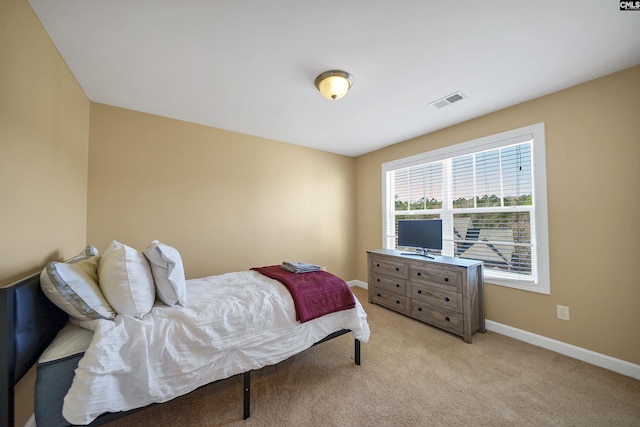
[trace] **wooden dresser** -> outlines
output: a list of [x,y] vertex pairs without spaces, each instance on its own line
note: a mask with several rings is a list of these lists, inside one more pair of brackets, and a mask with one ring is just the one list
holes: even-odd
[[479,261],[437,256],[433,259],[417,255],[406,255],[401,252],[392,250],[368,251],[368,292],[369,302],[377,304],[461,336],[467,344],[472,342],[472,334],[477,331],[486,332],[483,305],[483,263]]

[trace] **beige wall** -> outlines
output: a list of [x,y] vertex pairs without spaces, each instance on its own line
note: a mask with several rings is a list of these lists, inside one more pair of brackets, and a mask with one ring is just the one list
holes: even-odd
[[86,227],[88,134],[89,130],[89,102],[25,0],[1,0],[0,6],[0,162],[0,285],[9,283],[40,268],[49,260],[60,259],[74,255],[84,248]]
[[[635,271],[640,253],[640,233],[637,221],[640,204],[639,190],[640,182],[640,65],[630,69],[408,141],[360,157],[356,160],[357,204],[357,279],[366,280],[366,251],[381,247],[381,163],[539,122],[545,122],[550,246],[551,295],[544,295],[487,284],[485,292],[486,315],[490,320],[638,364],[640,360],[640,342],[637,338],[640,321],[640,290],[638,275]],[[556,304],[570,306],[570,322],[556,319]]]
[[269,140],[103,105],[91,104],[87,241],[102,250],[114,239],[143,250],[154,238],[176,247],[182,255],[187,277],[192,278],[280,263],[284,260],[298,260],[321,264],[339,276],[349,279],[354,276],[355,232],[354,221],[355,159]]
[[[89,123],[89,102],[48,37],[26,0],[0,0],[0,287],[41,269],[47,261],[64,259],[76,254],[84,248],[86,237],[87,175]],[[16,425],[24,425],[33,411],[32,401],[34,374],[33,368],[16,388]]]
[[[639,210],[638,186],[640,182],[639,153],[640,66],[354,159],[88,102],[25,0],[0,0],[0,286],[39,270],[49,260],[64,259],[78,252],[88,242],[102,250],[114,238],[141,249],[156,238],[180,248],[189,278],[297,259],[320,263],[346,279],[366,280],[365,251],[381,247],[380,167],[383,162],[542,121],[546,123],[551,260],[551,296],[486,285],[486,312],[489,319],[638,364],[640,360],[637,326],[640,322],[640,292],[635,273],[640,235],[635,219]],[[33,371],[16,388],[16,425],[24,425],[32,411]],[[555,320],[555,304],[571,306],[571,322]],[[232,229],[247,223],[239,238]]]

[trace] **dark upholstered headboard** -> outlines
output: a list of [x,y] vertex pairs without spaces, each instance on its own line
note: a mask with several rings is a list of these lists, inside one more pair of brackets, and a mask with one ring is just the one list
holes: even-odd
[[68,318],[67,314],[51,303],[42,292],[40,286],[40,275],[39,273],[0,289],[0,344],[0,427],[14,427],[14,386],[37,361],[40,355],[53,339],[57,333],[64,325]]

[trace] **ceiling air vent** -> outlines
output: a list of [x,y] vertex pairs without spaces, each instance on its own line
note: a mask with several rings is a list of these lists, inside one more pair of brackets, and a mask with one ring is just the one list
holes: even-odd
[[429,105],[439,109],[466,98],[466,97],[463,93],[458,91],[448,95],[442,98],[432,102]]

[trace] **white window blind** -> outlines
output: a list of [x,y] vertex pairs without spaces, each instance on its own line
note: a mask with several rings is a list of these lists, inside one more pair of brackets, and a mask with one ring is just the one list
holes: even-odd
[[544,157],[544,125],[540,124],[383,164],[383,248],[397,249],[397,222],[401,219],[424,219],[441,218],[443,222],[443,244],[442,255],[481,260],[485,263],[485,278],[494,283],[548,293],[548,254],[546,208],[546,187]]

